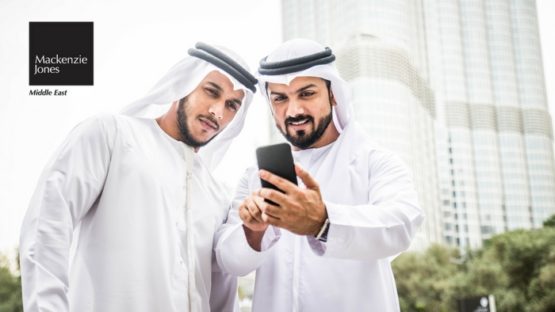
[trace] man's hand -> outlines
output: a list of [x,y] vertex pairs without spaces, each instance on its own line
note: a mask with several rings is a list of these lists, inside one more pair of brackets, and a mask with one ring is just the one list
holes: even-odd
[[[309,173],[305,171],[299,166],[295,164],[295,171],[305,185],[306,189],[301,188],[287,180],[264,170],[260,170],[260,177],[264,180],[269,182],[281,189],[284,193],[267,188],[262,188],[257,192],[258,198],[254,198],[255,205],[262,211],[261,218],[264,223],[268,223],[288,230],[296,234],[303,235],[309,235],[316,236],[327,217],[327,212],[320,192],[319,185]],[[267,199],[277,204],[276,206],[263,200]]]
[[260,197],[253,194],[253,195],[246,197],[242,204],[240,205],[239,210],[239,216],[243,222],[244,226],[253,231],[258,232],[264,232],[269,224],[265,222],[262,218],[262,212],[256,203],[261,201]]
[[262,212],[256,203],[264,200],[259,197],[253,194],[253,195],[246,197],[242,204],[239,207],[239,215],[243,223],[243,227],[247,241],[253,250],[261,251],[261,242],[265,232],[269,224],[263,220],[262,216]]

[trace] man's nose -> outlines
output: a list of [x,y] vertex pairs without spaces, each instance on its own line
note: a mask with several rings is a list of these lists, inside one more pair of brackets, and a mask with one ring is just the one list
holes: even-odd
[[209,113],[219,120],[223,119],[224,110],[225,106],[225,101],[218,101],[213,103],[212,103],[209,108]]
[[305,114],[303,105],[298,101],[296,100],[290,100],[287,109],[287,116],[294,116],[301,115]]

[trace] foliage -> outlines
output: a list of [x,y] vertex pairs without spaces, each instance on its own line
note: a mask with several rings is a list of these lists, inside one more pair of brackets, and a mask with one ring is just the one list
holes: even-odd
[[21,279],[17,274],[10,271],[8,263],[8,259],[4,256],[0,256],[0,312],[16,312],[23,311],[22,299],[21,290]]
[[485,242],[483,248],[473,251],[467,251],[464,256],[460,256],[457,251],[447,247],[435,245],[420,253],[410,252],[401,255],[393,263],[400,303],[402,311],[456,311],[457,299],[494,294],[498,311],[525,311],[530,312],[555,311],[555,225],[555,216],[546,221],[545,225],[542,229],[512,231],[497,235]]
[[445,294],[454,288],[454,282],[451,278],[457,273],[458,266],[456,260],[459,256],[457,250],[448,248],[438,245],[433,245],[426,250],[424,254],[414,253],[406,253],[400,256],[393,262],[393,266],[396,278],[398,292],[402,311],[450,311],[452,310],[448,303],[444,300]]

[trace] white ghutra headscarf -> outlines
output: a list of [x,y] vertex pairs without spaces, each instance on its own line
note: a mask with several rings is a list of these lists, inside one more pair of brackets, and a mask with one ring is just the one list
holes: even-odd
[[183,59],[173,66],[155,85],[145,96],[132,103],[123,109],[122,113],[128,115],[139,117],[152,117],[152,111],[160,111],[152,106],[168,105],[189,95],[209,73],[215,70],[229,78],[233,85],[233,90],[243,90],[245,94],[240,108],[232,120],[222,132],[206,145],[199,149],[199,154],[204,163],[210,170],[214,169],[221,160],[234,139],[242,130],[248,108],[252,100],[257,81],[249,72],[248,66],[240,57],[228,49],[218,46],[212,46],[199,42],[193,48],[189,49],[189,56]]
[[293,39],[283,43],[260,62],[260,66],[257,77],[259,81],[259,88],[270,104],[270,100],[266,84],[271,83],[288,84],[294,79],[298,77],[317,77],[322,78],[331,82],[331,88],[337,104],[333,108],[333,120],[335,125],[339,132],[342,132],[351,121],[353,115],[350,100],[350,90],[346,81],[341,78],[334,64],[335,57],[330,48],[324,46],[314,41],[306,39]]

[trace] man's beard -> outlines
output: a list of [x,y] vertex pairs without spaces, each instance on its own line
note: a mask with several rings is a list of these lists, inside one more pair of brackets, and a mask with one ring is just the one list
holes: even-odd
[[285,126],[285,131],[278,127],[280,131],[289,142],[294,146],[300,149],[307,149],[319,140],[322,136],[332,120],[333,118],[332,111],[330,108],[330,113],[319,120],[319,124],[317,128],[309,133],[304,130],[296,131],[296,137],[291,136],[287,130],[288,123],[306,119],[314,125],[314,118],[309,115],[298,115],[294,117],[290,117],[286,118],[284,122]]
[[[194,148],[198,148],[204,146],[209,142],[217,136],[215,135],[207,141],[203,142],[197,140],[192,136],[187,123],[187,115],[185,110],[185,106],[188,102],[188,98],[184,96],[179,102],[177,113],[177,122],[180,134],[180,140],[187,145]],[[209,119],[215,123],[215,124],[219,125],[217,121],[211,116],[202,116],[205,118]]]

